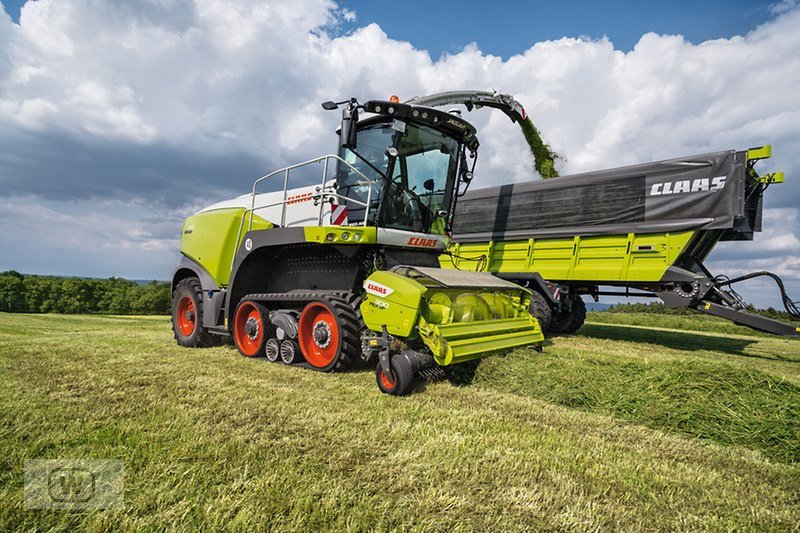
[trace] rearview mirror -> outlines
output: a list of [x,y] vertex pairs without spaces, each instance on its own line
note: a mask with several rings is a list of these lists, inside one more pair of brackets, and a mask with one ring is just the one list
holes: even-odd
[[428,191],[433,191],[434,189],[435,183],[433,179],[428,179],[423,183],[423,187]]
[[342,110],[342,120],[340,130],[340,143],[341,147],[353,150],[357,147],[357,132],[358,110],[356,106],[348,106],[348,108]]

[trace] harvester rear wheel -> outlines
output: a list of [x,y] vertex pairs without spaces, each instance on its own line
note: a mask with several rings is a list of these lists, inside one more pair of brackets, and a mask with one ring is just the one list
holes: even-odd
[[550,329],[553,318],[552,310],[544,296],[539,293],[534,291],[531,295],[531,299],[529,307],[530,312],[537,320],[542,331],[546,331]]
[[391,378],[387,377],[382,368],[380,362],[376,368],[376,379],[379,389],[386,394],[398,396],[404,396],[411,392],[414,379],[414,369],[409,359],[401,354],[392,357],[390,365],[391,367]]
[[360,330],[358,320],[353,307],[343,298],[328,296],[323,299],[315,300],[307,304],[300,316],[298,324],[298,339],[301,351],[307,362],[312,368],[322,371],[344,371],[360,353]]
[[172,311],[171,320],[175,340],[180,346],[189,347],[210,347],[219,343],[218,338],[210,333],[203,326],[202,287],[198,278],[190,277],[182,280],[177,284],[172,295]]
[[240,302],[236,309],[232,331],[235,344],[238,350],[243,356],[252,357],[259,357],[265,355],[266,342],[272,335],[272,327],[268,319],[268,312],[264,307],[253,301],[245,300]]
[[577,332],[584,324],[586,317],[586,305],[580,296],[575,296],[570,311],[564,313],[559,318],[552,321],[549,331],[556,333],[562,333],[569,334]]

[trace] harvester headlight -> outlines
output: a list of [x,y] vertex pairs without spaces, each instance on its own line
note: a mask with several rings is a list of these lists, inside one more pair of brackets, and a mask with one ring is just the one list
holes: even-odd
[[349,232],[346,232],[346,231],[341,234],[341,239],[345,241],[349,240],[350,236]]
[[361,239],[361,234],[359,233],[355,233],[353,236],[354,241],[360,241]]
[[387,112],[390,114],[393,114],[395,110],[395,108],[391,106],[387,108]]
[[333,233],[328,233],[326,236],[326,240],[330,242],[333,242],[335,239],[335,234]]

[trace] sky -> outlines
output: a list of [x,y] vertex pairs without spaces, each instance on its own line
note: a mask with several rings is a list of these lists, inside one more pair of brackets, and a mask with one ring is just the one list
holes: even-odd
[[[783,276],[792,295],[800,294],[800,11],[795,1],[622,2],[476,3],[297,0],[293,2],[198,0],[40,0],[36,1],[0,0],[0,268],[30,273],[167,280],[179,260],[178,236],[182,219],[203,206],[247,191],[255,178],[275,168],[335,150],[336,113],[322,111],[320,101],[356,96],[363,100],[397,94],[403,98],[454,89],[497,89],[517,96],[560,158],[558,170],[566,174],[719,150],[773,144],[773,158],[760,165],[762,171],[785,170],[787,183],[770,188],[765,197],[765,229],[754,242],[720,243],[708,261],[713,271],[733,275],[766,268]],[[477,126],[482,145],[475,183],[486,186],[537,179],[519,131],[503,114],[482,110],[464,116]],[[740,292],[758,306],[779,306],[775,288],[754,280]]]

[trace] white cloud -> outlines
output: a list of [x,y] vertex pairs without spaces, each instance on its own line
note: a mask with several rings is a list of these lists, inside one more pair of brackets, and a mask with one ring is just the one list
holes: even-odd
[[[122,202],[137,198],[150,205],[186,205],[242,192],[255,176],[278,166],[332,151],[338,114],[320,110],[319,101],[354,96],[365,99],[398,94],[402,98],[454,89],[497,89],[516,95],[554,149],[564,156],[558,170],[571,173],[713,150],[774,144],[775,159],[760,164],[763,170],[786,170],[787,182],[766,191],[767,210],[764,233],[754,242],[720,246],[720,262],[737,253],[759,259],[787,257],[798,243],[796,209],[800,202],[800,164],[800,37],[800,10],[789,0],[772,6],[777,17],[746,35],[693,45],[679,36],[646,34],[628,54],[617,50],[609,39],[566,38],[538,43],[507,60],[484,53],[474,44],[434,61],[427,52],[388,37],[375,23],[338,37],[342,22],[352,23],[357,14],[326,0],[289,2],[186,0],[120,2],[40,0],[24,5],[18,26],[5,15],[0,20],[0,194]],[[532,179],[532,161],[517,130],[502,114],[482,110],[464,116],[476,124],[482,144],[476,187]],[[76,219],[60,223],[85,231]],[[795,217],[787,226],[786,212]]]
[[787,12],[795,8],[798,4],[797,0],[782,0],[774,3],[769,6],[770,12],[776,15],[779,15]]

